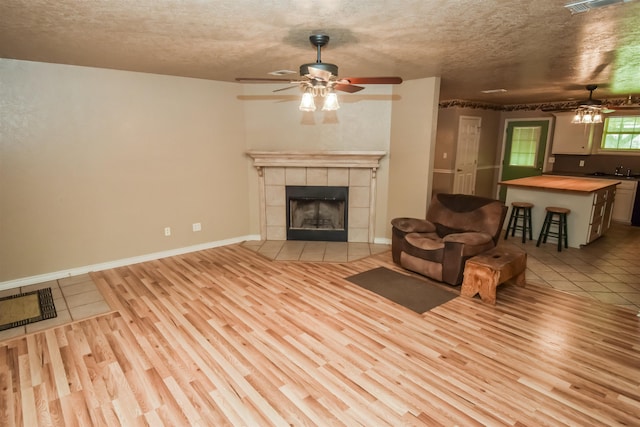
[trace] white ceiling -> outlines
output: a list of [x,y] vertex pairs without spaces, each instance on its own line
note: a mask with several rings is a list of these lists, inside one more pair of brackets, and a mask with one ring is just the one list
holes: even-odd
[[[340,65],[340,77],[400,76],[406,80],[437,76],[442,77],[441,100],[459,99],[505,104],[563,101],[587,98],[586,83],[600,84],[594,98],[620,98],[640,94],[640,0],[573,15],[563,6],[564,0],[304,0],[1,0],[0,5],[0,57],[27,60],[99,67],[227,81],[240,77],[270,77],[267,72],[284,69],[295,70],[303,63],[315,62],[316,51],[309,41],[309,34],[326,33],[332,38],[322,53],[322,61]],[[480,90],[505,88],[507,93],[483,94]]]

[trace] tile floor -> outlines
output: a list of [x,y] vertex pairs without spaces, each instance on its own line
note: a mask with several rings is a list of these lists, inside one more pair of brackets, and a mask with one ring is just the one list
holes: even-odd
[[104,300],[102,295],[88,274],[55,280],[8,290],[0,291],[0,297],[6,296],[21,292],[27,292],[47,287],[51,287],[57,313],[57,317],[19,327],[9,329],[0,332],[0,341],[29,333],[35,332],[111,311],[111,309]]
[[[527,250],[527,282],[626,307],[640,313],[640,264],[638,254],[640,247],[640,228],[614,223],[607,235],[580,249],[570,248],[558,252],[553,239],[537,248],[533,240],[522,244],[520,237],[501,239],[499,244],[515,244]],[[88,274],[26,286],[19,289],[0,291],[0,297],[19,292],[25,292],[51,286],[58,317],[0,332],[0,341],[111,311]],[[390,245],[361,243],[286,241],[247,241],[242,244],[270,259],[281,261],[347,262],[390,250]]]
[[549,238],[548,242],[536,248],[535,241],[528,241],[523,245],[518,235],[514,238],[509,237],[506,242],[519,245],[527,251],[527,282],[550,287],[575,294],[626,307],[640,313],[640,258],[638,254],[640,247],[640,227],[613,223],[606,235],[579,249],[570,248],[557,252],[557,240]]

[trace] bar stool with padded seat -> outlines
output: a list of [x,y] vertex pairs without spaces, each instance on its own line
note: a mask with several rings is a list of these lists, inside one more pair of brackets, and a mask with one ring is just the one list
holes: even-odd
[[[540,246],[541,241],[545,244],[549,236],[558,238],[558,252],[562,251],[562,245],[564,242],[564,247],[568,248],[567,216],[571,212],[570,209],[561,207],[546,207],[546,215],[536,246]],[[557,231],[550,231],[550,225],[557,225]]]
[[[522,243],[525,243],[527,232],[530,240],[533,240],[532,235],[532,219],[531,213],[533,205],[532,203],[524,202],[512,202],[511,214],[505,234],[504,239],[507,239],[510,231],[513,238],[516,230],[522,230]],[[522,221],[522,225],[517,225],[520,218]]]

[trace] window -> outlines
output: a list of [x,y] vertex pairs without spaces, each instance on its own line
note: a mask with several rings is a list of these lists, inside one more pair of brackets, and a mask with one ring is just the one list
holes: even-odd
[[535,167],[536,163],[538,142],[540,135],[540,127],[536,126],[537,127],[515,127],[513,131],[511,152],[509,160],[509,166],[520,166]]
[[622,116],[618,117],[610,117],[605,119],[601,149],[604,150],[612,150],[621,151],[638,150],[640,153],[640,116]]

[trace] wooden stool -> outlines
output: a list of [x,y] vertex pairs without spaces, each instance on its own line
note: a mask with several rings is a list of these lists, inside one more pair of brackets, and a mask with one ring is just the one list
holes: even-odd
[[[567,216],[571,212],[570,209],[559,207],[552,207],[546,207],[546,215],[536,246],[540,246],[541,241],[546,244],[548,236],[555,237],[558,239],[558,245],[557,249],[559,253],[562,249],[562,245],[564,242],[564,247],[568,248]],[[557,225],[557,231],[550,231],[550,227],[552,224]]]
[[[525,243],[527,232],[529,236],[529,240],[533,240],[532,235],[532,221],[531,213],[533,204],[526,202],[511,202],[512,208],[511,213],[504,238],[506,240],[511,230],[511,236],[514,237],[516,230],[522,230],[522,243]],[[518,225],[518,219],[522,219],[522,225]]]
[[461,291],[461,296],[472,297],[479,293],[482,301],[489,304],[495,305],[496,301],[496,290],[497,286],[513,278],[517,285],[525,285],[525,280],[526,262],[527,254],[521,249],[512,245],[503,245],[505,246],[496,247],[484,253],[473,257],[466,261],[465,265],[463,281]]

